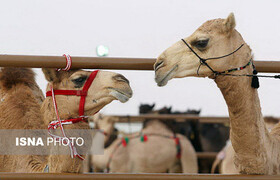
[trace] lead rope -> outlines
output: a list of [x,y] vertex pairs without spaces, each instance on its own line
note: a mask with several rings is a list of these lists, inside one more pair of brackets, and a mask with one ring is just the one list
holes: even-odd
[[56,116],[58,123],[59,121],[59,126],[61,130],[63,137],[55,135],[50,132],[50,129],[56,129],[57,126],[51,126],[50,124],[54,123],[54,121],[51,122],[48,127],[48,134],[54,138],[57,139],[64,141],[66,139],[68,141],[68,145],[70,149],[70,152],[71,158],[77,157],[76,156],[82,160],[84,160],[84,158],[80,155],[77,152],[76,147],[73,146],[69,139],[66,135],[63,126],[63,124],[70,124],[68,123],[62,123],[58,112],[57,105],[54,93],[53,87],[51,85],[52,97],[53,103]]
[[[73,124],[73,122],[62,122],[59,116],[58,110],[53,87],[51,85],[52,99],[56,116],[57,120],[56,121],[52,121],[48,126],[48,134],[53,138],[58,139],[64,142],[65,138],[68,142],[68,144],[70,151],[71,158],[77,157],[76,156],[82,160],[84,160],[84,158],[80,155],[78,153],[75,146],[73,146],[69,139],[66,135],[64,130],[63,125],[69,124]],[[72,59],[70,55],[63,54],[63,55],[66,59],[66,66],[63,70],[62,68],[57,69],[57,71],[68,71],[71,69],[72,63]],[[63,137],[55,135],[50,132],[50,129],[56,129],[58,124],[60,128],[63,136]]]

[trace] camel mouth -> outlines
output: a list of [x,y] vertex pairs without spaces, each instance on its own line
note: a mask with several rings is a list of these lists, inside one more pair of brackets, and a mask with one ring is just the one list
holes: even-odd
[[177,63],[174,67],[173,65],[173,68],[167,72],[164,76],[161,77],[163,78],[158,78],[158,77],[157,75],[155,79],[157,83],[157,85],[161,87],[166,85],[170,79],[172,79],[175,73],[178,68],[178,64]]
[[118,100],[123,103],[127,102],[132,96],[132,92],[125,92],[122,90],[114,88],[108,88],[111,92],[109,94],[116,98]]

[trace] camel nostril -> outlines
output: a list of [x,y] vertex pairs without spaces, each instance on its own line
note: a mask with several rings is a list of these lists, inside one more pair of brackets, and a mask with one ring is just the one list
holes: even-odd
[[129,80],[122,75],[120,74],[117,75],[112,78],[117,81],[126,82],[128,84],[129,84]]
[[156,71],[163,65],[164,61],[159,61],[161,62],[156,63],[154,67],[155,71]]

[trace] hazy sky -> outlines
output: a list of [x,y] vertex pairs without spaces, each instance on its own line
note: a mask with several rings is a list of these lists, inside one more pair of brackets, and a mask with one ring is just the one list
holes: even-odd
[[[103,44],[110,48],[109,56],[114,57],[145,57],[152,58],[156,57],[165,49],[181,38],[188,36],[206,20],[217,18],[226,18],[230,12],[234,12],[237,24],[237,29],[252,48],[256,59],[279,60],[280,22],[280,15],[279,11],[280,1],[276,0],[267,1],[245,0],[164,0],[33,0],[0,0],[0,53],[5,54],[48,55],[61,55],[65,53],[75,56],[96,56],[95,49],[97,45]],[[169,82],[167,86],[159,88],[154,81],[154,71],[116,71],[123,74],[131,81],[131,85],[134,91],[134,96],[128,103],[113,102],[102,110],[106,113],[117,114],[137,114],[139,103],[156,103],[158,108],[164,105],[172,105],[173,109],[182,110],[189,108],[202,108],[202,115],[228,115],[226,105],[222,96],[213,80],[198,78],[191,78],[175,79]],[[264,115],[279,116],[280,102],[280,80],[273,80],[261,79],[259,92]],[[46,83],[40,69],[36,69],[38,83],[44,91]]]

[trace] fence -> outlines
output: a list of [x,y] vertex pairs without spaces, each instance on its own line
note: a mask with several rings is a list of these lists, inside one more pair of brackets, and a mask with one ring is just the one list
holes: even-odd
[[[125,179],[129,180],[140,179],[151,180],[160,179],[162,180],[173,179],[177,180],[181,179],[192,180],[226,180],[265,179],[269,180],[280,179],[280,176],[245,175],[197,175],[175,174],[38,174],[2,173],[0,176],[1,179],[49,179],[47,178],[56,179],[84,179],[107,180],[113,179],[116,180]],[[72,57],[72,68],[79,69],[79,68],[94,69],[108,69],[131,70],[153,70],[153,65],[156,59],[148,58],[111,58],[89,57]],[[37,56],[15,55],[0,55],[0,67],[18,67],[41,68],[43,67],[48,68],[62,68],[66,66],[65,58],[62,56]],[[222,117],[213,119],[212,117],[205,117],[174,115],[165,115],[165,117],[159,117],[164,119],[173,118],[179,121],[189,119],[199,119],[200,122],[215,123],[221,123],[228,122],[228,118]],[[256,61],[255,64],[258,71],[268,73],[280,73],[280,61]],[[127,122],[126,118],[130,118],[130,121],[139,122],[141,118],[153,118],[149,115],[139,117],[131,116],[119,117],[119,122]],[[199,157],[212,157],[216,154],[208,154],[198,153]]]
[[[165,121],[174,120],[177,122],[194,121],[199,121],[199,123],[212,123],[217,124],[215,123],[229,124],[229,117],[206,117],[190,115],[183,115],[165,114],[147,114],[149,115],[129,116],[119,116],[113,115],[110,117],[114,117],[116,123],[139,123],[143,122],[147,119],[159,119]],[[197,155],[198,159],[212,159],[216,158],[217,152],[197,152]],[[280,118],[276,118],[279,119],[280,121]]]
[[205,117],[189,115],[183,115],[165,114],[151,115],[147,115],[131,116],[118,116],[112,115],[113,118],[118,120],[115,121],[119,123],[136,122],[142,122],[147,119],[158,119],[166,121],[173,120],[174,120],[177,122],[184,122],[190,120],[196,120],[200,122],[201,123],[229,123],[229,118],[227,117]]
[[32,179],[36,180],[41,179],[47,179],[58,180],[65,179],[70,180],[75,179],[90,180],[88,179],[101,180],[279,180],[280,176],[255,175],[215,175],[199,174],[201,175],[193,174],[188,175],[184,174],[97,174],[42,174],[28,174],[16,173],[12,174],[10,173],[6,173],[4,174],[0,174],[1,178],[1,180],[14,180],[18,179],[23,180]]
[[[130,70],[153,70],[153,65],[156,59],[150,58],[121,58],[87,57],[72,57],[72,67],[77,69],[81,68],[92,69],[109,69]],[[42,68],[42,67],[49,68],[62,68],[66,66],[65,58],[62,56],[38,56],[16,55],[0,55],[0,67],[19,67]],[[259,72],[274,73],[280,73],[280,61],[255,61],[256,68]]]

